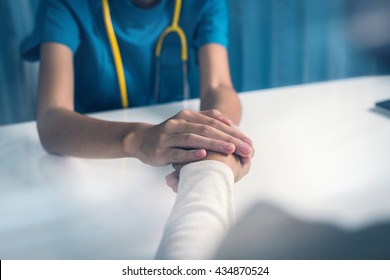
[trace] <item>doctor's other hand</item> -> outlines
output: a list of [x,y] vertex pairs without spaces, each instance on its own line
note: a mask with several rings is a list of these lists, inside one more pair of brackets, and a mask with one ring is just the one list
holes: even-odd
[[[251,158],[254,154],[250,157],[244,159],[239,156],[235,154],[224,154],[209,152],[205,160],[215,160],[224,163],[230,167],[233,173],[236,182],[243,178],[249,171],[251,166]],[[165,180],[167,185],[172,188],[173,191],[177,193],[180,177],[180,170],[187,164],[173,164],[174,171],[166,176]]]
[[205,158],[209,151],[224,154],[230,154],[234,153],[243,158],[250,158],[253,153],[252,141],[237,128],[217,110],[212,110],[197,112],[188,110],[184,110],[160,124],[155,125],[140,123],[137,131],[128,134],[123,141],[124,148],[127,153],[134,156],[145,163],[154,166],[161,166],[178,163],[186,163],[200,160]]

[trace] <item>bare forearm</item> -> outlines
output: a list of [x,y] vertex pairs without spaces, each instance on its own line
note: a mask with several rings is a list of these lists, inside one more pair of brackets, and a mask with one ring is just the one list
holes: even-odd
[[48,109],[40,114],[38,118],[38,130],[42,145],[49,153],[87,158],[104,158],[133,157],[151,165],[159,166],[176,163],[190,162],[200,160],[206,156],[206,149],[221,153],[231,153],[235,150],[242,156],[246,156],[246,151],[236,150],[242,143],[242,139],[248,138],[238,130],[224,124],[215,116],[213,111],[198,112],[188,111],[183,111],[157,125],[142,123],[135,123],[115,122],[100,120],[79,114],[64,108],[53,107]]
[[221,86],[215,89],[211,89],[203,94],[202,93],[201,104],[201,110],[217,109],[219,111],[226,117],[230,119],[234,124],[238,125],[240,121],[241,117],[241,104],[238,96],[232,87],[226,86]]
[[43,115],[39,117],[37,125],[39,134],[43,147],[50,153],[80,157],[89,158],[109,158],[131,156],[124,151],[123,144],[124,137],[133,131],[135,131],[138,124],[113,122],[100,120],[82,115],[65,109],[56,108],[46,111]]
[[218,44],[210,43],[201,47],[199,51],[199,59],[201,83],[201,110],[217,109],[219,111],[226,117],[230,119],[236,126],[239,122],[241,117],[241,108],[240,101],[233,87],[230,75],[227,49],[223,46]]

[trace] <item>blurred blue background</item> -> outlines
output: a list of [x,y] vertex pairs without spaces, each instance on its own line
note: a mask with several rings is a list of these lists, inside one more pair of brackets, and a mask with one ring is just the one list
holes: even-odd
[[[230,28],[230,37],[229,56],[233,82],[238,92],[337,79],[367,75],[390,74],[388,52],[388,37],[380,35],[388,34],[390,4],[388,0],[227,0],[229,6]],[[34,119],[35,115],[38,68],[37,64],[26,63],[21,60],[19,46],[24,37],[32,30],[34,19],[39,0],[0,0],[0,41],[0,125]]]

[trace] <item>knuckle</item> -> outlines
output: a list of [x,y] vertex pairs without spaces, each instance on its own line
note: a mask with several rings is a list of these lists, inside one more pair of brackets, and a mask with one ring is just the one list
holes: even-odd
[[169,120],[165,122],[165,128],[168,129],[172,129],[178,126],[180,122],[176,119],[169,119]]
[[217,109],[211,109],[210,112],[211,115],[214,116],[221,116],[220,110],[219,112]]
[[200,133],[204,135],[208,135],[211,131],[211,127],[206,125],[202,125],[200,128]]
[[182,110],[181,110],[172,118],[180,118],[181,114],[182,114]]
[[208,125],[212,127],[217,128],[219,125],[219,121],[214,119],[210,119],[208,122]]
[[186,117],[190,116],[191,113],[190,110],[186,109],[184,109],[180,111],[178,115],[179,116],[182,118],[186,118]]

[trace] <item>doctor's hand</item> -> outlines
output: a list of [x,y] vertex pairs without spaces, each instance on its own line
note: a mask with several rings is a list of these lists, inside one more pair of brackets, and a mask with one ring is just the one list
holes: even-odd
[[[224,163],[230,167],[233,173],[236,183],[249,172],[251,165],[251,158],[242,160],[244,159],[234,154],[229,154],[227,155],[213,152],[209,152],[205,160],[215,160]],[[166,184],[171,187],[173,191],[177,193],[180,177],[180,170],[187,164],[173,164],[174,171],[166,176]],[[253,153],[251,157],[254,155]]]
[[217,110],[212,110],[197,112],[188,110],[184,110],[158,125],[144,124],[140,124],[139,129],[134,133],[125,137],[123,143],[125,151],[131,151],[135,146],[134,156],[147,164],[154,166],[162,166],[174,163],[186,163],[200,160],[206,157],[208,151],[224,154],[236,154],[243,158],[250,158],[253,152],[252,143],[250,139],[246,136]]

